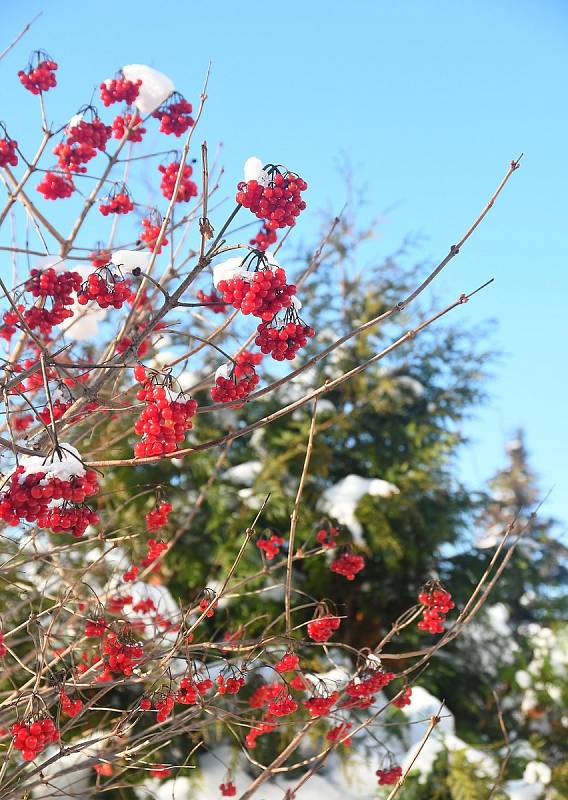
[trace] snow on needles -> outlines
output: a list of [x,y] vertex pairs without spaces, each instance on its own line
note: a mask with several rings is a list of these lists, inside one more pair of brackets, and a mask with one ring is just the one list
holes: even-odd
[[350,474],[325,491],[321,497],[320,504],[323,510],[333,517],[341,524],[349,529],[356,544],[362,545],[362,527],[356,517],[356,508],[359,502],[365,494],[385,498],[389,498],[399,493],[398,487],[387,481],[380,479],[370,479],[354,474]]

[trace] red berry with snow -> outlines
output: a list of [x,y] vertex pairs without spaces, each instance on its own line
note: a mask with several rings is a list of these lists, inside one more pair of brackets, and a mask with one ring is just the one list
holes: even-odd
[[306,203],[301,199],[301,193],[307,189],[307,183],[297,174],[289,172],[281,173],[277,167],[270,166],[264,169],[268,176],[267,185],[254,179],[247,182],[239,182],[236,197],[237,203],[249,209],[259,218],[264,220],[267,230],[274,230],[294,225],[297,217],[306,207]]

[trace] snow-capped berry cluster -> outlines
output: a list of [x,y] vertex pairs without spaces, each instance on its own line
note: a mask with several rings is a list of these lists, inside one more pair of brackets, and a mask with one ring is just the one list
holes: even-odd
[[69,198],[73,193],[75,188],[72,178],[69,174],[61,174],[48,171],[40,182],[36,186],[37,191],[44,195],[45,199],[52,200]]
[[232,365],[224,365],[216,371],[216,381],[210,392],[214,402],[229,402],[246,398],[258,385],[260,378],[256,373],[255,368],[262,358],[262,354],[254,354],[249,351],[243,351],[237,357]]
[[140,662],[143,656],[143,648],[140,643],[133,641],[130,631],[126,630],[119,633],[111,631],[106,635],[103,648],[104,658],[104,662],[106,669],[111,673],[121,674],[125,676],[130,676],[135,668]]
[[256,542],[256,546],[264,553],[267,560],[273,560],[275,556],[279,553],[280,548],[284,543],[284,539],[276,534],[272,534],[268,539],[258,539]]
[[67,138],[68,145],[84,144],[103,152],[106,148],[108,141],[112,135],[112,128],[102,122],[93,109],[89,109],[93,112],[91,121],[81,118],[69,125],[66,130]]
[[36,67],[30,63],[25,70],[19,70],[18,76],[23,86],[30,92],[35,95],[45,92],[57,85],[55,72],[58,68],[58,64],[47,56],[39,51],[35,55],[37,62]]
[[[141,243],[142,241],[148,250],[153,251],[156,245],[161,228],[161,220],[159,223],[157,219],[145,218],[142,221],[143,230],[139,237]],[[168,245],[168,240],[165,236],[161,242],[157,252],[158,256],[162,251],[163,247]]]
[[17,143],[15,140],[7,138],[0,138],[0,168],[4,168],[10,166],[17,166],[18,162],[17,149]]
[[126,189],[122,187],[122,189],[108,196],[105,200],[99,204],[99,211],[103,216],[107,216],[110,214],[128,214],[133,210],[134,205],[130,196]]
[[249,240],[249,244],[256,249],[262,251],[266,251],[269,247],[271,245],[275,244],[277,240],[277,235],[275,231],[267,228],[264,223],[260,230],[256,235],[256,236]]
[[68,530],[77,536],[83,533],[88,524],[96,522],[98,517],[86,507],[82,505],[87,497],[97,494],[99,490],[96,473],[83,467],[77,452],[69,445],[62,445],[59,454],[53,454],[50,462],[44,463],[44,459],[34,456],[25,458],[13,472],[4,490],[0,495],[0,517],[10,525],[17,525],[21,521],[34,522],[41,528],[52,528],[57,532]]
[[378,769],[375,774],[378,776],[378,785],[392,785],[397,783],[402,776],[402,768],[399,766],[394,766],[388,769]]
[[331,571],[345,577],[349,580],[352,581],[359,572],[365,568],[365,561],[363,557],[357,554],[350,552],[345,552],[332,562],[330,566]]
[[313,641],[320,642],[327,641],[340,626],[340,618],[330,614],[326,614],[310,621],[307,626],[308,635]]
[[238,184],[236,198],[237,203],[249,209],[259,218],[265,220],[266,227],[270,230],[294,225],[297,217],[306,207],[306,203],[301,198],[301,193],[307,189],[307,183],[300,177],[294,173],[288,172],[281,173],[276,166],[266,166],[262,172],[269,177],[267,181],[254,179]]
[[199,302],[207,306],[215,313],[224,313],[226,309],[226,304],[223,303],[221,298],[214,287],[208,295],[201,289],[199,289],[196,296]]
[[244,271],[247,259],[243,260],[243,272],[229,279],[218,281],[217,288],[222,294],[223,301],[240,310],[245,315],[252,314],[267,322],[271,321],[278,312],[292,305],[292,298],[296,291],[295,285],[287,283],[285,271],[279,267],[273,270],[266,261],[264,255],[258,251],[256,261],[256,272]]
[[11,730],[13,738],[13,744],[14,748],[22,753],[23,761],[32,761],[50,744],[58,742],[60,737],[56,726],[54,722],[49,716],[45,718],[26,722],[17,722],[13,724]]
[[133,114],[127,113],[123,115],[117,115],[112,123],[113,138],[121,140],[124,136],[127,129],[129,128],[127,140],[134,143],[142,141],[143,137],[147,129],[141,126],[142,119],[137,112]]
[[70,717],[74,717],[79,714],[83,707],[82,701],[78,698],[73,700],[62,690],[59,695],[60,699],[60,706],[63,713]]
[[[36,298],[42,298],[42,303],[25,310],[23,314],[26,323],[32,330],[38,328],[42,334],[49,335],[54,326],[73,316],[73,312],[69,308],[73,303],[72,293],[77,291],[82,283],[79,273],[69,271],[57,272],[52,268],[42,270],[33,268],[24,286],[25,290],[29,292]],[[51,298],[52,302],[49,308],[45,305],[45,298]]]
[[315,335],[314,329],[301,321],[294,312],[280,325],[277,321],[269,322],[264,322],[258,325],[255,343],[261,350],[262,354],[270,354],[275,361],[292,360],[300,348],[306,346],[308,339]]
[[438,634],[443,633],[446,614],[455,607],[450,593],[444,589],[439,584],[435,584],[426,588],[419,593],[418,599],[423,606],[423,618],[417,624],[418,628],[434,634]]
[[167,524],[169,515],[172,510],[172,505],[167,502],[163,501],[158,503],[155,508],[148,512],[145,516],[147,530],[151,532],[155,531],[163,527]]
[[191,117],[192,105],[178,93],[173,93],[161,107],[152,113],[152,117],[161,121],[159,131],[167,135],[174,134],[177,138],[187,131],[189,127],[193,126],[195,120]]
[[316,534],[316,541],[323,547],[327,549],[333,549],[336,545],[336,540],[339,535],[339,530],[334,527],[330,527],[326,529],[322,527]]
[[77,300],[80,305],[85,305],[90,302],[96,302],[100,308],[114,307],[116,309],[120,309],[124,303],[129,299],[131,290],[128,281],[113,273],[111,269],[105,266],[91,273],[88,278],[81,286],[77,294]]
[[[180,162],[171,162],[166,166],[161,164],[158,168],[162,175],[160,187],[163,196],[169,200],[172,198],[180,166]],[[198,194],[197,184],[190,179],[193,171],[189,165],[185,164],[183,167],[181,180],[175,200],[175,202],[187,202]]]
[[175,401],[168,396],[168,391],[164,385],[154,385],[148,377],[145,369],[140,365],[135,368],[134,374],[137,381],[144,387],[137,392],[137,399],[145,401],[145,407],[134,426],[134,430],[137,435],[142,436],[142,441],[136,443],[134,450],[136,457],[158,456],[175,451],[176,446],[184,442],[186,431],[192,428],[191,418],[196,414],[197,404],[193,399],[183,399],[183,395],[179,395]]
[[141,80],[133,81],[128,80],[123,77],[121,78],[111,79],[107,80],[100,84],[100,97],[105,107],[117,102],[126,102],[127,105],[132,105],[138,96],[142,82]]

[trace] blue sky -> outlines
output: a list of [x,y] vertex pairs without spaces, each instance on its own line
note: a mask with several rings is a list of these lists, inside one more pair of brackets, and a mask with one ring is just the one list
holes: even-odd
[[[523,163],[488,218],[436,285],[435,295],[445,302],[494,276],[496,282],[459,313],[464,325],[477,325],[491,317],[499,323],[489,342],[504,351],[491,386],[491,400],[466,428],[472,442],[463,457],[463,475],[473,485],[478,485],[502,463],[504,444],[518,425],[525,426],[533,463],[544,490],[554,489],[546,510],[568,521],[567,436],[565,414],[568,274],[566,252],[568,108],[566,104],[568,5],[561,0],[532,1],[378,0],[289,0],[285,3],[174,0],[166,4],[99,1],[95,4],[64,0],[26,0],[0,9],[0,50],[42,9],[43,14],[20,44],[0,64],[0,119],[18,119],[17,139],[32,143],[36,108],[15,77],[33,48],[43,47],[60,62],[58,93],[50,93],[50,115],[63,121],[88,99],[92,88],[127,62],[147,63],[171,75],[177,86],[190,100],[197,98],[209,59],[213,63],[206,114],[200,133],[212,145],[222,139],[228,187],[239,174],[243,160],[253,153],[294,167],[310,180],[309,208],[341,209],[346,190],[336,165],[346,158],[355,170],[355,182],[364,185],[368,217],[389,208],[374,242],[378,253],[391,253],[408,233],[423,237],[418,255],[427,262],[440,258],[469,225],[499,181],[510,159],[524,151]],[[309,237],[310,222],[298,234]]]

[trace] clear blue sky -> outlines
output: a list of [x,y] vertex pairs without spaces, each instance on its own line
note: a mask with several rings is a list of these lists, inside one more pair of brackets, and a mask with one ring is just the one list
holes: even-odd
[[0,119],[20,115],[19,131],[26,126],[32,105],[14,75],[34,48],[43,47],[60,62],[59,91],[50,95],[50,109],[63,120],[86,100],[91,88],[129,62],[147,63],[169,74],[188,99],[197,98],[208,61],[214,62],[202,135],[212,144],[222,139],[229,182],[238,175],[244,158],[254,153],[295,167],[310,180],[310,207],[341,208],[345,198],[345,187],[337,169],[337,160],[346,155],[365,187],[369,213],[391,208],[375,246],[381,252],[390,253],[407,233],[423,234],[422,257],[432,261],[445,254],[482,206],[513,157],[524,151],[524,161],[492,213],[437,285],[436,296],[448,300],[494,276],[496,283],[461,312],[464,324],[474,325],[491,317],[499,321],[490,343],[505,352],[493,381],[491,401],[466,428],[473,441],[462,459],[466,480],[477,485],[502,463],[504,443],[518,425],[526,427],[528,445],[544,491],[554,487],[547,510],[568,521],[568,437],[566,430],[568,268],[566,238],[568,170],[567,48],[568,4],[563,0],[413,0],[349,0],[290,0],[280,3],[252,0],[188,0],[80,3],[66,0],[23,0],[0,9],[0,51],[40,9],[44,13],[21,43],[0,65]]

